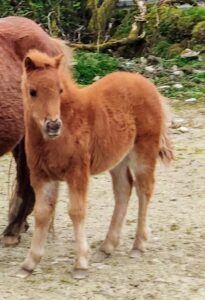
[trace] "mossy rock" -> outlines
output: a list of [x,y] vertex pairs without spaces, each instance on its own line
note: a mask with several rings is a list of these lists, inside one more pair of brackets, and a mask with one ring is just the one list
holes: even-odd
[[192,31],[194,27],[198,22],[205,21],[205,7],[192,7],[184,9],[178,7],[174,7],[167,5],[161,5],[158,9],[159,21],[158,28],[157,25],[157,10],[156,6],[151,6],[148,11],[147,18],[148,23],[147,24],[147,32],[149,36],[153,35],[153,31],[157,31],[162,37],[166,37],[170,42],[179,42],[184,39],[192,37]]
[[200,43],[200,42],[204,43],[205,39],[205,21],[200,21],[202,22],[197,23],[194,27],[192,31],[192,36],[195,41]]
[[171,58],[173,58],[179,55],[183,50],[183,48],[180,43],[176,43],[172,45],[168,48],[168,56]]

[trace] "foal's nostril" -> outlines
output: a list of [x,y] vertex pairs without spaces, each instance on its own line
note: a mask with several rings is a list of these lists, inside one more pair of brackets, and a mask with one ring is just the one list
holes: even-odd
[[52,121],[48,121],[46,124],[46,130],[49,132],[55,132],[59,130],[61,126],[61,121],[57,119],[58,120]]

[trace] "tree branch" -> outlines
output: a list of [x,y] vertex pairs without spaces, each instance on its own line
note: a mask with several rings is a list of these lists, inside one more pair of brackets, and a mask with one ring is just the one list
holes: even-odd
[[110,49],[117,48],[120,46],[131,44],[133,44],[138,41],[143,40],[145,36],[145,32],[142,33],[142,34],[136,37],[131,36],[129,35],[128,37],[117,40],[109,41],[105,43],[97,44],[99,45],[93,44],[85,44],[71,43],[67,42],[66,44],[71,47],[78,49],[94,51],[97,50],[101,50],[99,51]]

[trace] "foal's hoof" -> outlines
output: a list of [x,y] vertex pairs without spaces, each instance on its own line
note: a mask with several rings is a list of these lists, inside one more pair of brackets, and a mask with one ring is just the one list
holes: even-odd
[[100,250],[96,252],[93,257],[92,261],[95,262],[99,263],[104,261],[104,260],[110,256],[110,254],[108,254],[101,250]]
[[2,236],[2,238],[0,240],[2,245],[6,247],[15,246],[18,244],[19,244],[20,240],[20,236]]
[[74,279],[83,279],[87,277],[88,277],[88,270],[86,269],[73,269],[73,272],[72,270],[71,274]]
[[133,258],[137,258],[137,259],[142,257],[143,253],[143,252],[137,249],[133,249],[130,254],[130,257]]
[[32,274],[32,270],[29,270],[22,268],[16,273],[16,277],[24,279],[28,277]]

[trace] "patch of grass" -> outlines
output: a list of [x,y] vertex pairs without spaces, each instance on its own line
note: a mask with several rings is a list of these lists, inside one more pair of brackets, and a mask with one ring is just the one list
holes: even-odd
[[179,230],[179,228],[180,228],[178,224],[174,223],[170,225],[170,230],[173,231]]
[[[163,89],[163,93],[166,97],[178,100],[185,100],[189,98],[196,98],[197,102],[195,105],[199,103],[205,103],[205,73],[193,73],[192,70],[200,70],[205,69],[205,62],[201,62],[197,60],[189,60],[178,57],[174,59],[164,60],[162,62],[164,68],[169,70],[174,65],[175,65],[183,70],[189,71],[187,75],[185,71],[185,75],[181,77],[174,77],[171,81],[169,76],[167,76],[166,71],[164,74],[158,75],[154,77],[154,83],[158,86],[163,85],[167,85],[171,87],[164,90]],[[174,85],[177,82],[181,83],[183,87],[180,89],[175,88]]]
[[197,148],[194,149],[195,153],[195,154],[199,154],[199,155],[204,153],[204,149],[200,148],[195,147]]
[[162,56],[162,57],[167,58],[168,57],[169,49],[171,45],[167,40],[161,40],[154,48],[153,46],[153,51],[155,55]]
[[[194,70],[205,70],[205,62],[201,62],[195,59],[195,60],[184,59],[180,57],[177,57],[173,59],[162,59],[162,65],[165,70],[157,74],[153,74],[151,79],[157,86],[168,85],[169,87],[161,91],[163,95],[174,100],[173,105],[176,109],[189,108],[190,106],[183,101],[190,98],[196,98],[195,108],[205,103],[205,73],[199,71],[199,73],[194,73]],[[102,77],[109,73],[120,69],[122,64],[123,58],[118,59],[107,54],[78,51],[75,54],[76,65],[75,66],[74,73],[75,77],[80,84],[85,85],[92,83],[96,76]],[[180,69],[184,70],[184,76],[181,77],[173,76],[171,69],[174,64]],[[182,84],[182,89],[178,89],[173,85],[178,82]],[[136,71],[140,71],[140,65],[136,67]],[[143,67],[141,71],[143,72]]]
[[117,59],[107,54],[81,51],[76,51],[75,55],[75,59],[76,63],[74,71],[74,75],[79,84],[85,85],[88,84],[92,83],[94,79],[97,75],[101,77],[118,69],[119,63]]

